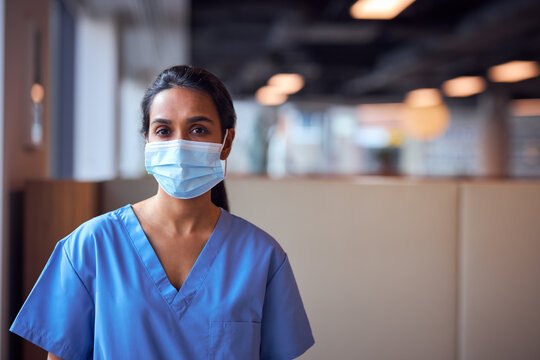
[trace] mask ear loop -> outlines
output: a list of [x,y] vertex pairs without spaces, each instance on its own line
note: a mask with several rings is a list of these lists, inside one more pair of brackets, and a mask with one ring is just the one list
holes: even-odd
[[[221,151],[222,151],[226,141],[228,134],[228,129],[227,127],[223,142],[221,145],[220,154],[221,156]],[[227,159],[225,159],[225,164],[224,177],[228,176],[227,175]]]

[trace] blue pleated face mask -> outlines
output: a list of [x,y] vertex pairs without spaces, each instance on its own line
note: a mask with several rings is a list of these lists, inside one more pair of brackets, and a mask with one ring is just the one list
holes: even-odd
[[167,194],[180,199],[190,199],[204,194],[224,179],[226,174],[226,159],[225,163],[225,175],[222,168],[220,157],[221,152],[228,134],[228,129],[225,134],[223,144],[183,140],[177,140],[146,143],[145,152],[145,166],[148,173],[153,175],[161,187]]

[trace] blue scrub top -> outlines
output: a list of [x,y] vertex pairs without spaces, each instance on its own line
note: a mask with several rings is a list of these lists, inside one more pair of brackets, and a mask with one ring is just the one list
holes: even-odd
[[40,277],[11,327],[11,331],[66,360],[95,359],[292,359],[304,353],[314,342],[309,324],[287,256],[275,240],[263,231],[250,223],[223,210],[213,232],[180,290],[176,290],[168,280],[167,276],[130,205],[97,217],[85,223],[58,243]]

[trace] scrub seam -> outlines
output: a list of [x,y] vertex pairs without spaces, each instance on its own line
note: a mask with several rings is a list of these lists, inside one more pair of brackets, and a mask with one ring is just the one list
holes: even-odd
[[270,278],[267,283],[267,287],[268,287],[274,278],[284,266],[284,265],[288,259],[288,255],[285,253],[285,255],[284,259],[280,265],[279,265],[277,269],[270,277]]
[[[172,312],[176,315],[176,311],[163,295],[159,288],[155,282],[150,272],[142,258],[129,232],[126,228],[124,222],[125,221],[120,221],[121,226],[123,230],[129,239],[134,249],[134,250],[143,266],[147,275],[161,297],[167,305]],[[131,211],[131,204],[126,205],[126,207],[129,207]],[[121,214],[122,219],[124,218],[124,214]],[[141,224],[137,224],[138,227]],[[135,213],[134,216],[136,216]],[[142,226],[141,229],[142,231]]]
[[[27,339],[34,344],[41,347],[48,352],[53,352],[48,349],[52,349],[52,347],[57,346],[64,350],[68,353],[70,358],[72,354],[74,358],[82,358],[69,345],[65,344],[55,341],[51,338],[45,333],[36,331],[25,322],[21,322],[22,326],[18,329],[10,329],[10,331],[26,339],[27,336],[33,340]],[[48,342],[46,346],[41,340]],[[47,346],[51,344],[53,346]],[[12,330],[18,331],[16,332]],[[23,337],[22,335],[26,335]]]
[[[225,233],[221,237],[221,244],[218,249],[214,252],[213,257],[209,263],[209,267],[208,271],[204,274],[204,278],[202,276],[198,285],[194,290],[189,299],[187,298],[184,299],[186,305],[190,305],[194,298],[198,293],[201,287],[204,285],[205,281],[209,274],[211,266],[214,262],[218,255],[223,249],[223,243],[230,232],[230,227],[227,227]],[[220,217],[228,214],[224,214],[225,210],[220,207],[221,212]],[[214,230],[215,232],[217,229],[217,224]],[[213,231],[210,237],[212,237]],[[219,218],[218,221],[219,223]]]
[[91,300],[94,307],[95,309],[95,305],[94,300],[91,294],[86,285],[83,281],[79,275],[77,271],[73,265],[72,261],[69,256],[66,249],[65,248],[65,241],[62,245],[62,249],[72,269],[81,283]]

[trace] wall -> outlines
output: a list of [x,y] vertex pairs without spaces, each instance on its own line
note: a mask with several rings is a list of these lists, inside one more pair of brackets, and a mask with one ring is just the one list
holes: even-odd
[[479,359],[502,360],[509,359],[532,360],[540,359],[540,186],[538,182],[494,182],[492,183],[464,183],[461,190],[460,213],[461,232],[460,237],[460,295],[459,348],[461,360],[474,360]]
[[81,12],[78,16],[76,23],[75,56],[75,95],[74,144],[74,178],[78,180],[97,180],[110,179],[116,177],[119,152],[116,139],[119,135],[117,130],[118,98],[117,94],[118,72],[118,45],[116,28],[113,19],[95,19]]
[[[49,126],[48,112],[49,108],[48,46],[47,46],[49,27],[49,0],[5,0],[5,17],[4,27],[5,35],[4,77],[3,116],[4,120],[3,143],[3,167],[4,197],[7,213],[5,219],[2,260],[2,283],[3,287],[2,328],[6,330],[18,303],[17,299],[21,288],[20,283],[15,276],[7,275],[21,273],[20,254],[22,239],[22,188],[28,179],[42,179],[47,177],[48,168]],[[29,93],[31,81],[29,77],[32,67],[28,37],[29,33],[27,25],[30,21],[41,34],[41,42],[39,70],[45,91],[43,110],[44,138],[42,147],[29,151],[25,145],[29,135],[30,98]],[[13,337],[6,331],[2,335],[2,357],[6,358],[13,344]]]
[[301,359],[358,359],[389,360],[402,359],[421,360],[450,360],[456,357],[456,264],[458,185],[452,182],[423,183],[392,181],[387,182],[371,181],[360,184],[350,182],[293,180],[276,182],[242,180],[228,182],[233,212],[252,221],[273,235],[288,252],[317,343]]
[[[371,179],[355,181],[288,180],[272,181],[267,179],[231,178],[227,182],[232,212],[252,221],[273,235],[288,253],[312,326],[317,344],[300,358],[308,360],[345,359],[387,360],[406,359],[420,360],[540,359],[540,228],[540,182],[509,181],[491,182],[421,181]],[[133,203],[156,193],[156,183],[150,176],[136,181],[115,181],[102,183],[103,211],[112,210],[129,202]]]
[[45,93],[43,114],[44,128],[48,130],[48,91],[49,87],[48,76],[48,51],[47,47],[48,35],[48,22],[49,2],[38,0],[11,0],[6,2],[5,40],[5,68],[4,117],[5,121],[4,144],[4,157],[7,182],[9,191],[21,190],[26,180],[46,177],[48,164],[47,154],[49,143],[49,133],[45,130],[43,147],[29,151],[25,144],[28,136],[26,132],[30,114],[30,91],[31,81],[28,77],[33,65],[30,60],[27,23],[31,21],[41,33],[42,43],[41,48],[40,65],[42,81],[45,89]]
[[[3,286],[4,280],[2,274],[3,264],[4,244],[3,240],[5,236],[4,228],[5,220],[4,218],[6,213],[4,198],[5,200],[4,173],[4,159],[3,155],[4,151],[3,147],[4,141],[4,120],[3,111],[4,89],[3,85],[0,89],[0,311],[3,311],[4,307],[4,290]],[[0,84],[4,84],[4,40],[5,8],[5,0],[0,0]],[[2,348],[1,344],[4,337],[5,327],[4,329],[0,316],[0,348]]]

